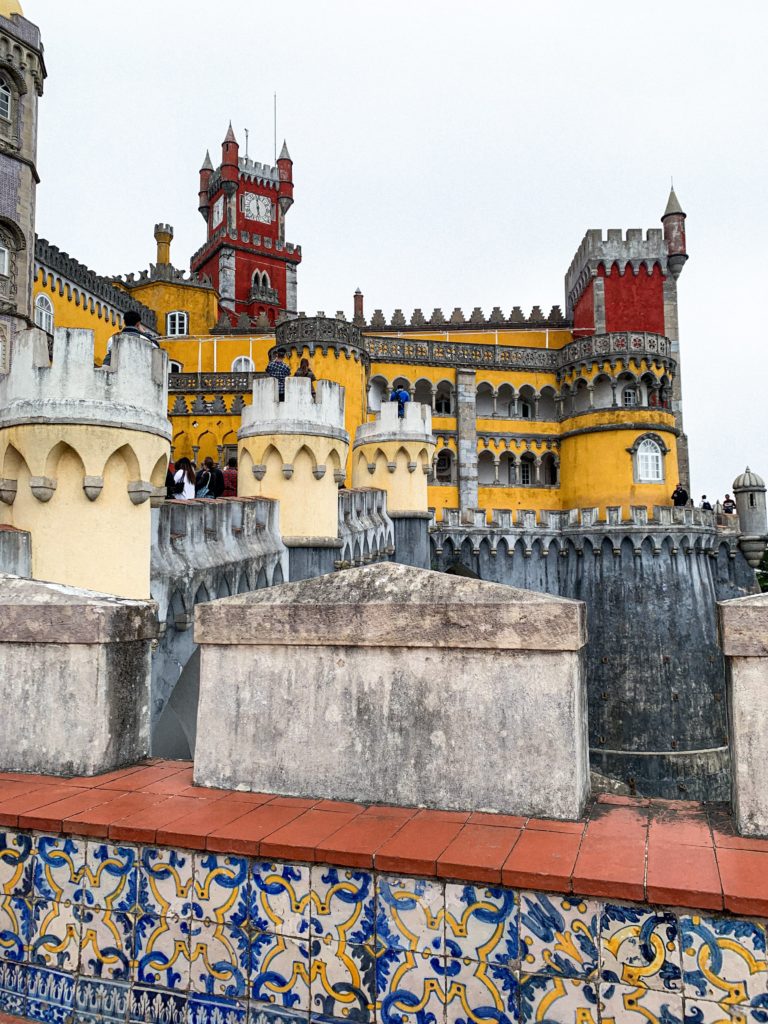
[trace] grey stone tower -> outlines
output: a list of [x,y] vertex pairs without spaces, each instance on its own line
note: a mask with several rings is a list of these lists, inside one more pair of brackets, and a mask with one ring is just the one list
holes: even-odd
[[759,565],[768,542],[768,518],[766,510],[766,488],[764,480],[747,467],[744,473],[737,477],[732,484],[739,517],[740,530],[739,545],[750,566],[755,568]]
[[43,91],[43,82],[46,75],[39,29],[18,12],[0,16],[0,373],[8,369],[11,343],[15,335],[32,324],[35,212],[35,190],[39,179],[36,168],[37,140],[37,102]]

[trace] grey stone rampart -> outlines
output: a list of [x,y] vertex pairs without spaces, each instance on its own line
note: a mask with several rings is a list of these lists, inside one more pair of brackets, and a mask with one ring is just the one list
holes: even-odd
[[358,567],[373,562],[389,559],[395,552],[395,538],[393,521],[387,513],[386,491],[372,488],[358,488],[339,490],[339,536],[341,545],[336,557],[336,568]]
[[9,373],[0,376],[0,428],[33,423],[75,423],[142,431],[170,439],[171,429],[167,416],[167,354],[136,333],[117,334],[113,343],[111,363],[107,366],[94,367],[94,335],[92,331],[79,329],[55,329],[52,360],[49,358],[47,335],[37,327],[19,333],[12,346]]
[[591,758],[593,767],[623,781],[640,794],[672,798],[727,799],[729,782],[724,665],[717,641],[715,607],[717,600],[751,593],[757,584],[739,548],[736,524],[716,528],[712,516],[698,510],[633,507],[631,521],[622,521],[620,509],[609,510],[611,523],[597,523],[596,510],[586,509],[545,514],[537,526],[535,512],[495,510],[493,527],[469,526],[438,524],[431,535],[433,569],[473,572],[482,579],[585,601],[590,635],[586,653]]
[[[174,752],[163,745],[168,739],[170,728],[157,730],[160,718],[185,668],[195,654],[191,626],[194,607],[199,603],[268,586],[288,578],[288,553],[280,537],[278,503],[267,498],[244,498],[192,501],[166,501],[152,510],[152,530],[151,593],[158,606],[160,641],[153,657],[151,711],[153,750],[168,755]],[[184,723],[195,736],[193,719]]]

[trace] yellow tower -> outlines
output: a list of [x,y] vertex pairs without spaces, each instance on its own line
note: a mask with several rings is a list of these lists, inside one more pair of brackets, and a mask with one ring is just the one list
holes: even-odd
[[357,429],[353,446],[352,475],[354,488],[373,487],[387,491],[387,510],[395,525],[396,550],[400,553],[408,552],[413,564],[428,568],[428,522],[431,517],[428,500],[428,478],[436,445],[432,430],[430,406],[414,402],[406,402],[400,417],[398,402],[384,402],[374,421],[361,424]]
[[167,418],[167,356],[137,333],[116,335],[109,367],[94,367],[94,334],[91,330],[56,329],[51,359],[46,334],[37,328],[20,333],[12,347],[9,373],[0,376],[0,522],[31,533],[33,577],[133,598],[150,597],[151,495],[165,483],[171,427]]
[[[277,380],[262,377],[253,382],[253,403],[242,410],[242,424],[238,434],[239,454],[238,492],[241,497],[260,496],[280,500],[280,529],[285,545],[292,549],[304,548],[327,550],[331,556],[331,569],[338,542],[338,485],[344,482],[349,436],[344,425],[344,389],[334,382],[318,381],[313,398],[308,378],[285,379],[284,401],[279,399]],[[291,578],[296,578],[292,551]]]

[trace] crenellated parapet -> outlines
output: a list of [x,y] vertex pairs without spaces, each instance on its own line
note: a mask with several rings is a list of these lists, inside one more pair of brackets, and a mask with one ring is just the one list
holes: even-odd
[[336,568],[343,569],[369,564],[373,562],[387,560],[395,553],[395,542],[394,525],[388,513],[386,491],[370,487],[340,490],[338,497],[339,535],[341,542],[340,556],[336,563]]
[[253,403],[242,410],[242,423],[238,435],[240,467],[238,485],[240,496],[262,496],[279,500],[283,536],[296,542],[298,538],[337,538],[337,488],[344,480],[349,437],[345,427],[344,388],[330,381],[317,381],[314,399],[308,378],[289,377],[285,380],[284,401],[280,400],[277,381],[272,378],[256,379],[253,384]]
[[663,275],[668,274],[668,249],[661,229],[652,228],[647,230],[644,237],[642,229],[608,229],[605,238],[601,229],[590,229],[585,235],[572,261],[565,278],[565,286],[568,316],[572,315],[576,304],[592,278],[603,268],[607,277],[616,269],[620,275],[630,272],[636,276],[643,266],[650,275],[655,266],[659,266]]
[[138,334],[122,334],[115,337],[110,366],[94,367],[94,337],[92,331],[59,329],[55,333],[52,358],[49,354],[47,334],[35,327],[19,334],[12,349],[9,372],[0,376],[0,522],[30,532],[32,543],[32,576],[127,597],[149,597],[150,499],[165,482],[171,431],[165,411],[167,406],[167,355]]
[[431,408],[427,405],[414,402],[405,403],[401,417],[397,402],[385,402],[374,420],[360,425],[356,431],[353,448],[353,486],[381,488],[386,491],[389,511],[393,514],[426,513],[428,508],[427,475],[431,469],[436,442],[432,433]]
[[527,316],[520,306],[515,306],[508,314],[496,305],[486,316],[481,307],[475,307],[468,317],[460,307],[456,307],[447,316],[441,308],[435,308],[427,317],[421,308],[415,308],[408,317],[401,308],[396,309],[388,319],[381,309],[376,309],[367,322],[361,314],[354,321],[364,328],[377,332],[402,332],[431,330],[470,331],[489,328],[509,330],[522,329],[555,328],[568,329],[570,322],[559,306],[552,306],[549,313],[545,314],[537,304]]

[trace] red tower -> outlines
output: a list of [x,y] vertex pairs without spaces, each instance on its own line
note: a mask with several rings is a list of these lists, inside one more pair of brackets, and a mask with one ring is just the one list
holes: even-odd
[[292,161],[285,142],[275,167],[239,157],[239,147],[230,123],[223,143],[220,166],[214,170],[208,152],[201,169],[198,208],[207,224],[207,241],[192,257],[191,268],[196,276],[209,278],[219,294],[221,308],[234,326],[243,324],[243,318],[252,321],[264,316],[272,326],[281,312],[296,313],[296,270],[301,260],[301,248],[285,241],[285,216],[293,201]]

